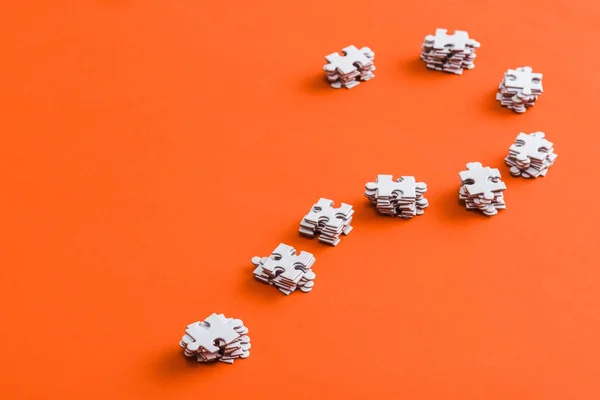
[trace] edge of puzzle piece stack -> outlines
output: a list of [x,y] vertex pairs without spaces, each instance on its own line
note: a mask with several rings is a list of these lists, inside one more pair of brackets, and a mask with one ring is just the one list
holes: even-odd
[[392,175],[377,175],[375,182],[368,182],[365,186],[365,195],[377,209],[381,214],[406,219],[410,219],[416,216],[424,214],[424,209],[428,207],[428,202],[424,195],[427,190],[427,185],[423,182],[417,182],[413,176],[403,176],[395,180]]
[[316,275],[312,270],[312,266],[316,260],[313,254],[303,251],[299,254],[296,254],[296,250],[291,246],[281,243],[277,247],[269,257],[253,257],[251,261],[256,268],[253,273],[257,280],[275,287],[285,295],[289,295],[297,289],[305,293],[310,292],[313,288]]
[[338,89],[343,87],[350,89],[359,85],[361,81],[368,81],[376,76],[372,73],[376,69],[373,63],[375,54],[370,48],[366,47],[359,49],[352,45],[342,49],[342,56],[338,53],[331,53],[325,57],[328,63],[323,66],[328,81],[333,88]]
[[317,235],[320,242],[333,246],[337,246],[340,241],[340,236],[349,234],[353,229],[351,224],[354,212],[352,205],[341,203],[340,207],[335,209],[333,200],[321,198],[312,207],[308,214],[306,214],[300,223],[299,233],[306,237],[313,238]]
[[227,318],[222,314],[214,313],[203,321],[198,321],[188,325],[179,345],[184,351],[185,357],[196,357],[197,361],[203,363],[218,361],[221,362],[231,364],[237,359],[241,359],[249,357],[251,348],[250,339],[247,335],[248,329],[240,319]]
[[470,37],[466,31],[457,30],[451,35],[447,35],[447,29],[437,28],[434,35],[426,35],[422,45],[420,59],[424,61],[428,69],[462,75],[464,69],[473,69],[475,66],[474,61],[476,57],[476,49],[480,48],[480,43]]
[[498,169],[487,167],[483,167],[480,162],[471,162],[466,164],[467,170],[459,172],[459,176],[461,180],[461,185],[459,191],[459,199],[464,202],[467,210],[476,210],[480,211],[487,216],[493,216],[497,214],[499,210],[505,210],[506,206],[503,195],[503,191],[506,190],[506,185],[501,180],[501,175]]
[[544,177],[549,169],[554,163],[557,157],[554,152],[553,143],[547,140],[544,132],[536,132],[527,134],[520,132],[517,137],[514,144],[510,146],[509,153],[504,162],[509,166],[511,175],[516,177],[521,176],[525,178],[531,178]]
[[514,69],[510,69],[504,74],[504,78],[499,85],[495,100],[499,101],[501,106],[506,107],[517,113],[522,113],[526,112],[527,108],[533,107],[538,98],[543,92],[542,79],[544,74],[538,73],[534,73],[532,67],[526,66]]

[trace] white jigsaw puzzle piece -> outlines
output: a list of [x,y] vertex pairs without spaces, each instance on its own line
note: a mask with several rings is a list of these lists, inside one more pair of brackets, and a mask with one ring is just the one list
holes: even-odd
[[331,53],[325,57],[328,62],[324,67],[324,71],[331,72],[338,71],[343,74],[349,74],[358,69],[358,65],[363,67],[372,63],[371,59],[367,56],[373,53],[367,46],[360,49],[360,50],[353,45],[343,48],[343,55],[336,53]]
[[261,259],[253,256],[252,261],[255,266],[257,261],[259,264],[257,269],[261,269],[279,277],[279,278],[297,282],[304,272],[314,263],[315,259],[312,254],[304,251],[297,255],[295,249],[291,246],[281,243],[277,247],[272,253],[271,257]]
[[487,167],[482,167],[482,164],[478,162],[471,162],[466,164],[467,171],[463,171],[459,172],[460,178],[469,194],[474,195],[482,195],[485,199],[492,200],[496,195],[492,192],[499,191],[507,189],[505,185],[500,179],[501,175],[498,169]]
[[468,33],[465,31],[456,30],[452,35],[447,35],[447,29],[436,29],[435,35],[426,35],[425,41],[432,44],[433,49],[438,50],[450,49],[454,51],[464,51],[467,45],[474,47],[479,47],[479,43],[472,39],[469,39]]
[[517,137],[515,143],[510,148],[511,153],[514,153],[516,160],[521,162],[530,163],[531,159],[540,160],[545,160],[548,155],[549,155],[548,150],[552,149],[553,143],[545,139],[545,134],[542,132],[536,132],[529,134],[521,133]]
[[243,325],[242,321],[234,319],[228,320],[214,313],[204,320],[205,325],[200,322],[196,322],[187,326],[186,333],[182,339],[182,342],[185,343],[187,351],[191,352],[198,351],[201,347],[209,352],[213,353],[218,352],[219,348],[213,344],[217,339],[229,343],[237,339],[239,335],[235,329]]
[[543,92],[542,81],[543,74],[539,73],[533,73],[533,69],[528,66],[513,69],[509,69],[505,76],[504,82],[503,83],[505,88],[509,89],[519,89],[522,95],[527,96],[531,96],[534,92],[539,93]]
[[[320,198],[316,204],[314,204],[311,210],[302,220],[317,225],[321,222],[325,221],[325,225],[334,229],[340,228],[346,220],[350,218],[354,212],[352,206],[345,203],[341,203],[340,207],[337,208],[333,207],[335,201],[328,199]],[[346,233],[350,233],[348,229]]]

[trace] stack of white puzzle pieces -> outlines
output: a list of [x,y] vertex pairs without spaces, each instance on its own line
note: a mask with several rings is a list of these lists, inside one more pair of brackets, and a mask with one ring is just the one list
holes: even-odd
[[475,50],[480,47],[480,43],[475,40],[470,38],[467,32],[458,30],[449,36],[446,29],[436,29],[435,35],[427,35],[422,45],[420,58],[426,63],[427,68],[438,71],[442,71],[462,75],[464,69],[473,69],[476,56]]
[[549,167],[553,165],[557,157],[554,152],[553,143],[545,139],[545,133],[541,132],[535,132],[530,134],[520,133],[517,137],[514,144],[510,146],[509,154],[505,159],[506,164],[510,167],[511,176],[521,176],[525,178],[535,178],[546,175]]
[[467,170],[459,173],[461,184],[459,191],[459,199],[465,202],[467,210],[478,210],[487,216],[493,216],[497,214],[498,210],[502,210],[506,209],[503,193],[507,186],[501,180],[501,176],[498,169],[487,167],[482,167],[482,164],[478,162],[471,162],[466,164]]
[[341,203],[341,207],[335,208],[332,200],[321,198],[312,207],[309,213],[305,215],[300,224],[299,233],[304,236],[312,238],[317,234],[320,242],[335,246],[340,242],[340,236],[349,234],[353,228],[351,224],[354,212],[353,207],[345,203]]
[[240,319],[227,318],[222,314],[216,314],[214,313],[203,321],[195,322],[187,326],[186,331],[179,344],[184,350],[185,357],[196,357],[198,362],[209,362],[218,361],[231,364],[237,359],[250,357],[250,338],[247,336],[248,330]]
[[507,107],[517,113],[525,113],[527,108],[532,107],[543,92],[542,79],[543,75],[539,73],[533,73],[532,67],[526,66],[515,69],[510,69],[505,73],[502,81],[499,86],[496,100],[500,102],[501,106]]
[[381,214],[392,216],[397,216],[404,219],[410,219],[418,215],[422,215],[425,209],[428,205],[428,201],[423,197],[428,188],[424,182],[417,182],[413,176],[403,176],[395,180],[392,175],[378,175],[375,182],[368,182],[366,185],[365,195],[376,207]]
[[312,254],[304,251],[297,255],[295,249],[291,246],[281,243],[277,247],[269,257],[253,257],[251,261],[255,267],[254,274],[255,278],[262,282],[273,286],[286,295],[288,295],[295,291],[297,288],[306,293],[311,291],[314,285],[314,280],[316,275],[312,270],[312,266],[316,260]]
[[325,57],[328,63],[323,68],[331,87],[338,89],[343,87],[350,89],[360,84],[360,81],[366,81],[376,77],[373,73],[375,67],[373,63],[375,54],[370,48],[366,47],[359,49],[352,45],[343,49],[343,55],[336,53],[331,53]]

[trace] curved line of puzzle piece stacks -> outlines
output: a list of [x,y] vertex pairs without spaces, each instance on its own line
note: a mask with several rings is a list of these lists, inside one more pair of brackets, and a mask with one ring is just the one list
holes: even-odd
[[296,254],[296,250],[291,246],[281,243],[277,247],[269,257],[253,257],[251,261],[256,268],[253,273],[257,280],[275,287],[281,292],[288,295],[298,289],[305,293],[310,292],[313,288],[316,275],[312,270],[312,266],[316,260],[314,256],[310,253],[303,251],[299,254]]
[[557,156],[554,152],[553,143],[547,140],[544,132],[537,132],[526,134],[521,132],[517,137],[514,144],[510,146],[509,153],[504,162],[509,166],[511,175],[518,177],[519,176],[526,178],[536,178],[541,176],[545,176],[548,170],[555,162]]
[[464,202],[467,210],[478,210],[487,216],[493,216],[497,214],[499,210],[505,210],[506,206],[503,195],[503,191],[506,190],[506,185],[501,180],[501,176],[498,169],[487,167],[483,167],[481,163],[477,162],[471,162],[466,164],[467,170],[459,172],[461,183],[459,191],[459,199]]
[[341,207],[335,208],[333,200],[321,198],[312,207],[308,214],[306,214],[300,223],[299,233],[304,236],[311,238],[318,235],[319,242],[334,246],[339,244],[341,235],[347,235],[351,232],[353,228],[351,224],[354,212],[353,207],[345,203],[341,203]]
[[359,49],[352,45],[342,49],[342,56],[338,53],[331,53],[325,57],[328,63],[323,66],[328,81],[333,88],[338,89],[343,87],[350,89],[359,85],[361,81],[368,81],[376,76],[372,73],[376,69],[373,63],[375,54],[370,48],[366,47]]
[[395,180],[392,175],[377,175],[375,182],[368,182],[365,186],[365,195],[377,209],[381,214],[406,219],[410,219],[415,216],[424,214],[424,209],[428,207],[428,202],[424,195],[427,190],[427,185],[423,182],[417,182],[413,176],[403,176]]
[[504,74],[504,78],[499,85],[495,100],[499,101],[501,106],[506,107],[517,113],[522,113],[526,112],[527,108],[533,107],[538,98],[543,92],[542,79],[544,74],[538,73],[534,73],[532,67],[526,66],[514,69],[510,69]]
[[473,39],[471,39],[466,31],[457,30],[451,35],[446,34],[448,30],[437,28],[434,35],[427,35],[421,47],[421,53],[420,57],[429,69],[462,75],[464,69],[473,69],[475,66],[474,61],[476,57],[476,49],[480,47],[480,43]]
[[240,319],[227,318],[222,314],[216,314],[214,313],[203,321],[197,321],[187,326],[186,331],[179,344],[184,350],[185,357],[196,357],[198,362],[209,362],[218,361],[231,364],[237,359],[250,357],[250,339],[247,335],[249,330]]

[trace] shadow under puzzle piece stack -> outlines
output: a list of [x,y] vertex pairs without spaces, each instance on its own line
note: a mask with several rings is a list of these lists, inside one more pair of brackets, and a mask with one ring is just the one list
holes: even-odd
[[360,84],[360,81],[366,81],[376,77],[373,73],[375,67],[373,63],[375,54],[367,46],[359,49],[352,45],[343,49],[343,55],[336,53],[332,53],[325,57],[328,62],[323,68],[326,74],[328,81],[332,87],[338,89],[342,87],[350,89]]

